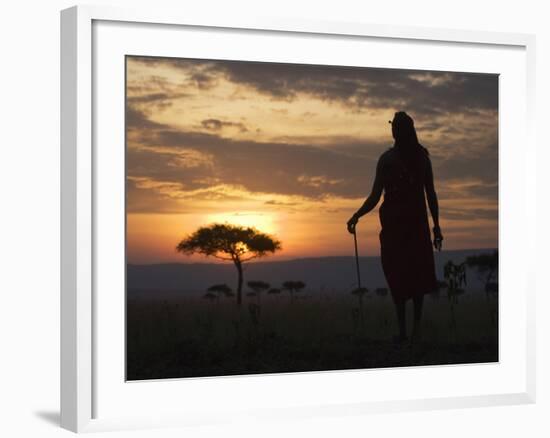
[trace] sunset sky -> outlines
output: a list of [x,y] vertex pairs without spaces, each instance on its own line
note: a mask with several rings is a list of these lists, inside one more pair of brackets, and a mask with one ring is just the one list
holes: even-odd
[[[345,227],[346,221],[360,206],[370,191],[378,156],[393,144],[390,121],[396,111],[405,110],[414,118],[420,142],[429,150],[433,164],[445,249],[488,248],[498,245],[498,77],[494,75],[243,62],[157,58],[127,57],[127,254],[129,263],[147,263],[207,261],[199,256],[186,256],[176,253],[175,247],[180,240],[200,226],[216,222],[250,225],[277,236],[282,242],[283,250],[266,260],[353,254],[353,242]],[[379,223],[377,209],[360,220],[357,230],[361,255],[379,255]]]

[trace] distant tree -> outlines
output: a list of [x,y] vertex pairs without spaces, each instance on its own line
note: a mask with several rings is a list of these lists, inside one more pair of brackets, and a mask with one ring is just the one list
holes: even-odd
[[218,301],[222,295],[227,297],[231,297],[235,295],[234,294],[229,286],[225,284],[217,284],[212,286],[211,286],[206,290],[209,292],[215,293]]
[[261,297],[261,293],[262,293],[270,288],[270,286],[268,283],[261,281],[248,281],[247,284],[249,288],[253,290],[258,299],[258,303],[259,302]]
[[466,262],[456,264],[449,260],[444,266],[444,276],[446,281],[447,287],[448,296],[452,303],[458,303],[458,295],[464,293],[462,286],[466,285]]
[[357,288],[353,290],[352,290],[351,294],[352,294],[360,298],[362,297],[369,292],[369,289],[364,287],[360,287],[362,288]]
[[451,325],[456,338],[456,319],[454,306],[458,303],[458,296],[464,292],[462,286],[466,286],[466,261],[457,265],[450,260],[444,265],[444,276],[447,283],[447,292],[451,309]]
[[277,239],[254,228],[227,224],[213,224],[199,229],[179,242],[176,247],[176,251],[186,254],[196,253],[226,261],[230,261],[234,264],[238,274],[237,285],[237,302],[240,306],[242,302],[243,264],[253,259],[266,256],[281,249],[281,243]]
[[388,295],[388,289],[385,287],[380,287],[375,290],[376,295],[379,296],[383,297]]
[[494,286],[488,287],[489,283],[493,283],[498,269],[498,251],[496,249],[491,253],[479,254],[477,255],[466,257],[466,265],[471,268],[475,269],[484,283],[484,288],[487,294],[487,289],[494,289]]
[[291,296],[291,300],[293,303],[294,299],[294,294],[299,292],[305,288],[306,284],[301,281],[285,281],[282,285],[283,290],[288,290]]
[[277,288],[272,288],[268,290],[267,293],[270,294],[276,295],[281,293],[281,289]]

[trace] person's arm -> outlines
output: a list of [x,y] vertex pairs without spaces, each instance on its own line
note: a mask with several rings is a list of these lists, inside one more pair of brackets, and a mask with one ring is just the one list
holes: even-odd
[[367,198],[362,205],[357,211],[350,219],[347,224],[349,233],[353,233],[356,225],[360,217],[366,214],[376,207],[379,201],[382,194],[383,189],[382,170],[382,158],[380,158],[377,165],[376,170],[375,178],[373,184],[370,195]]
[[426,195],[429,208],[432,218],[434,226],[433,230],[434,236],[434,247],[439,250],[441,250],[442,242],[443,238],[440,227],[439,222],[439,209],[437,195],[435,190],[433,172],[431,164],[431,160],[427,156],[427,166],[425,186]]

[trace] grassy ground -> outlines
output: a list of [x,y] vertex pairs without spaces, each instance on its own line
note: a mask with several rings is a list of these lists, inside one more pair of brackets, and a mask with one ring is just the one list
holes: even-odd
[[208,301],[199,294],[182,294],[181,298],[168,300],[144,298],[129,300],[127,310],[127,378],[131,380],[305,371],[490,362],[498,361],[498,328],[496,322],[496,299],[487,299],[483,293],[464,294],[452,307],[444,292],[438,299],[426,296],[422,340],[414,344],[394,345],[391,337],[397,332],[392,302],[389,296],[382,297],[371,293],[363,299],[363,318],[360,310],[358,298],[350,294],[313,292],[304,292],[292,302],[288,294],[245,298],[240,309],[233,298],[222,298],[218,301]]

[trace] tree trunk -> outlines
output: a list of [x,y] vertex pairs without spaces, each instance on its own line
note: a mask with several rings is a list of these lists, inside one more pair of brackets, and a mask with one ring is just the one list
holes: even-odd
[[242,264],[240,260],[236,260],[235,263],[238,273],[237,294],[237,304],[240,306],[242,302],[242,291],[243,277],[243,273]]

